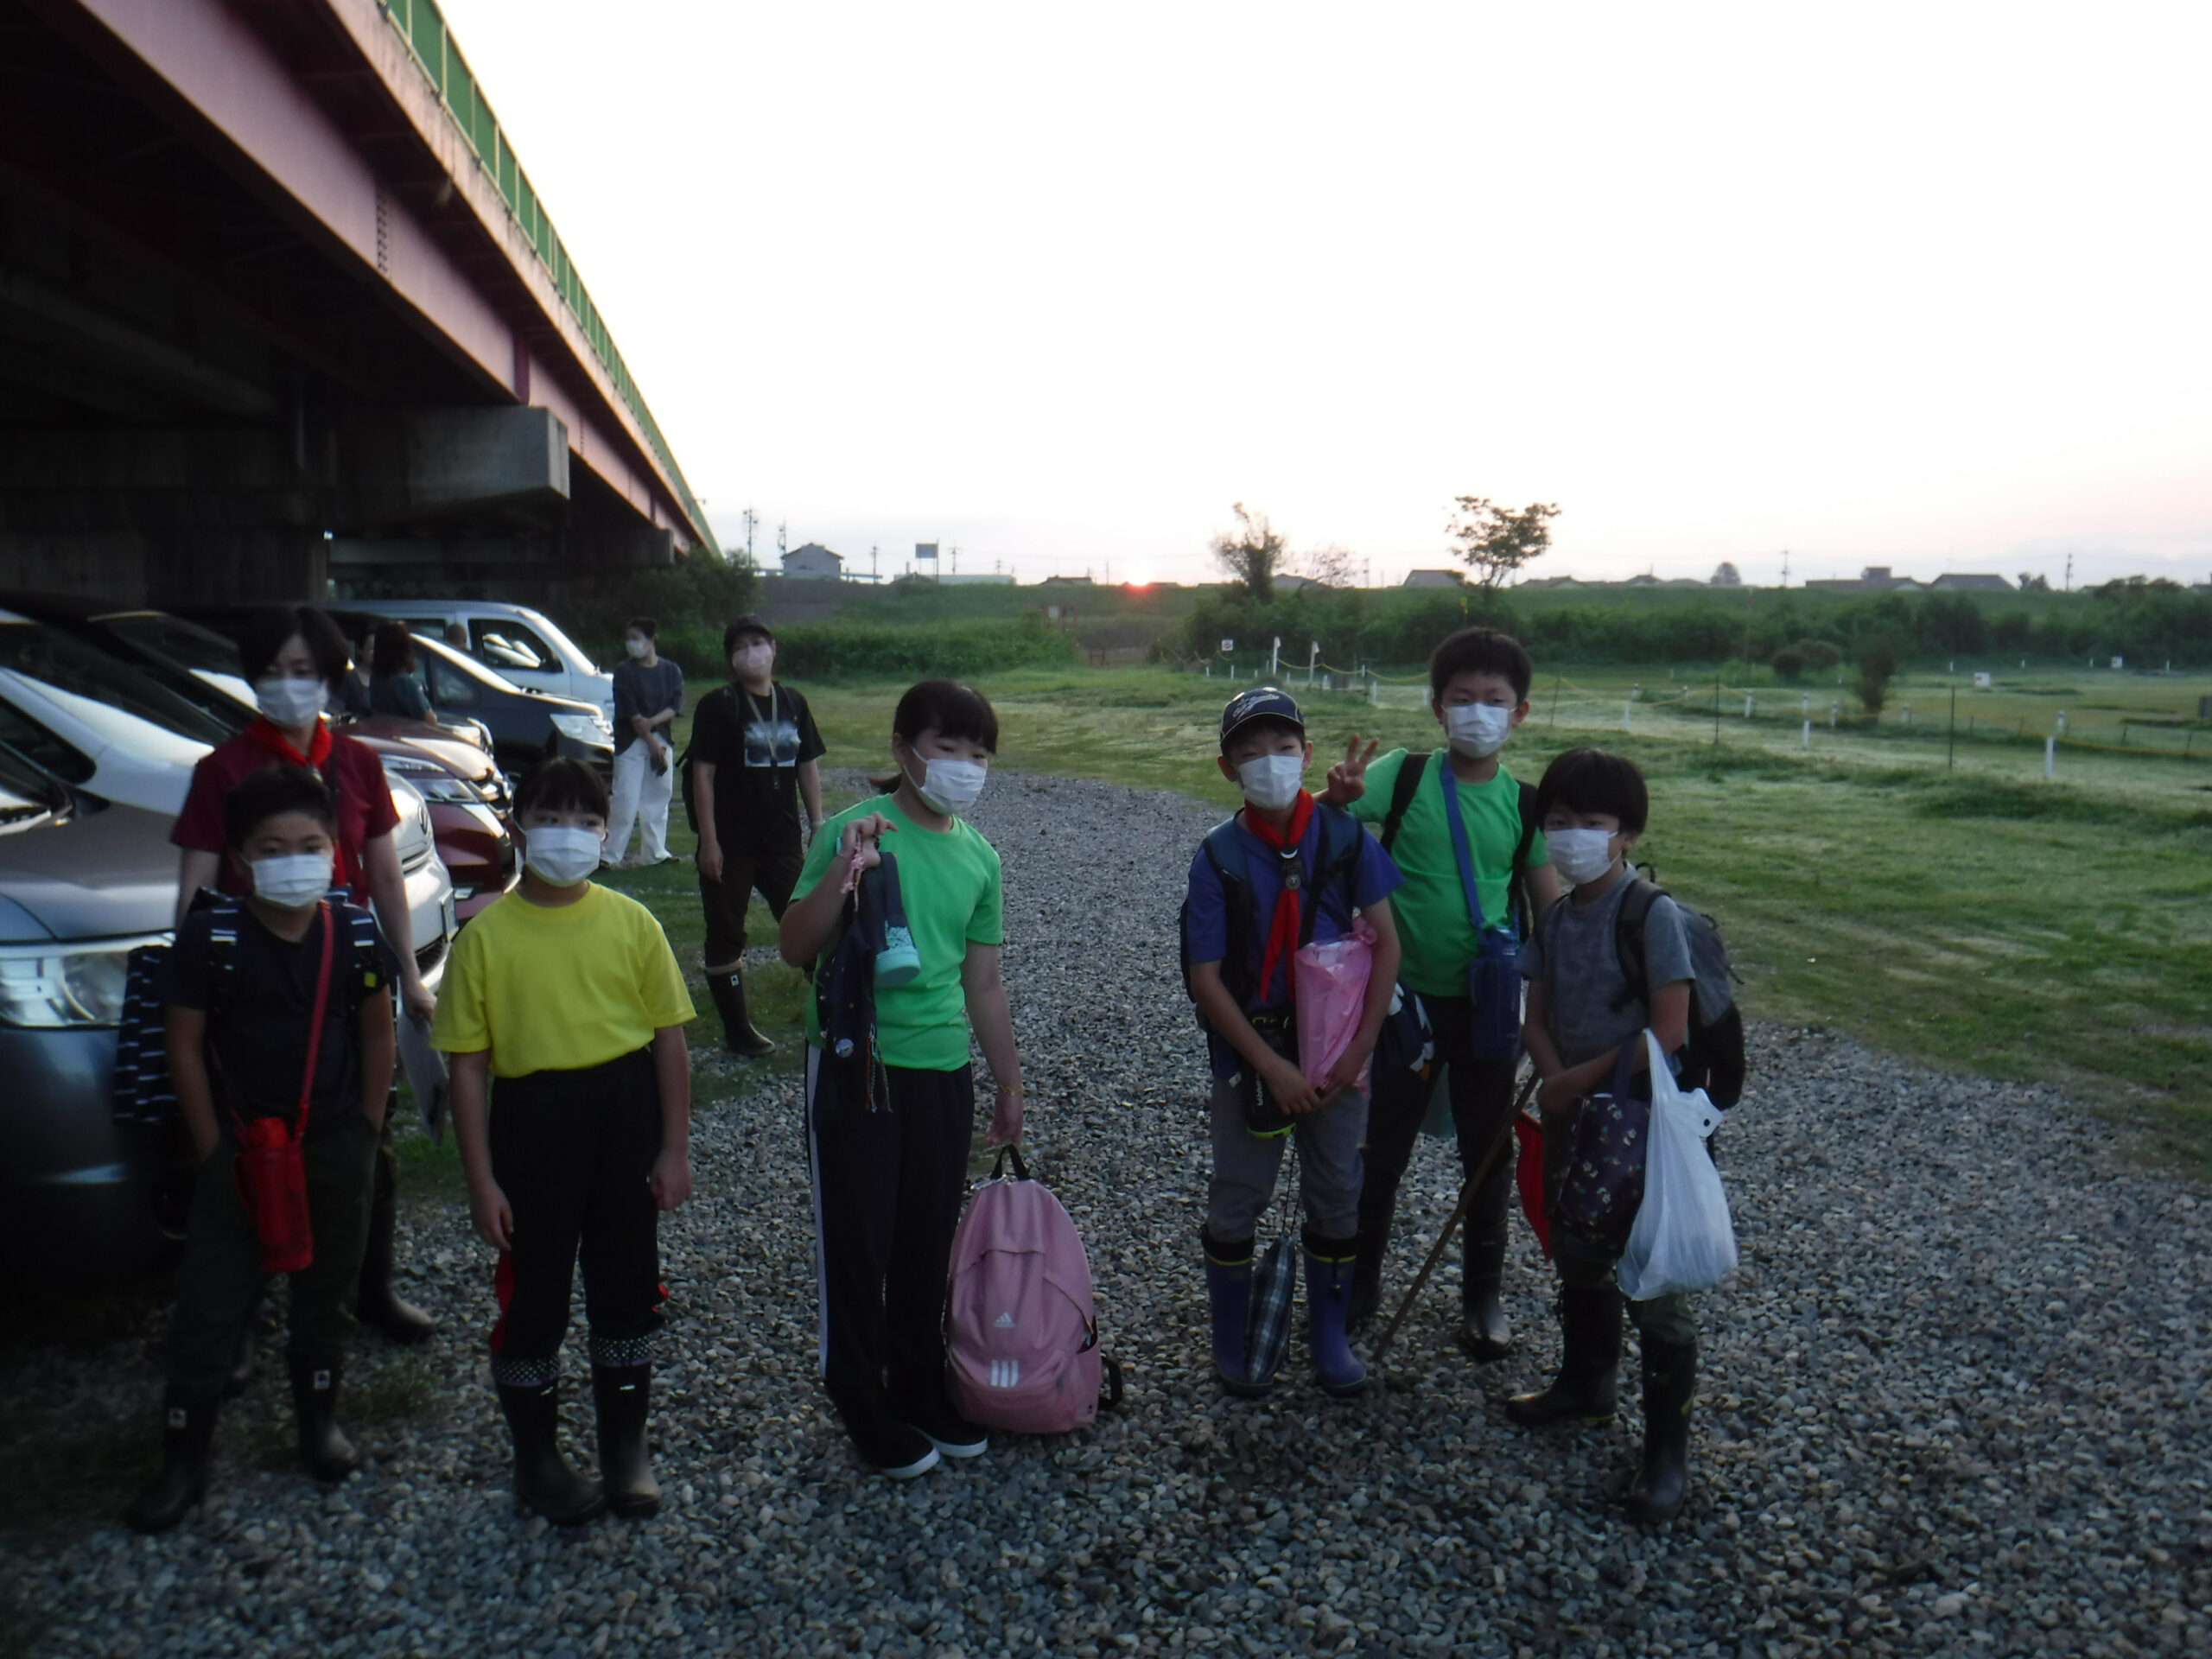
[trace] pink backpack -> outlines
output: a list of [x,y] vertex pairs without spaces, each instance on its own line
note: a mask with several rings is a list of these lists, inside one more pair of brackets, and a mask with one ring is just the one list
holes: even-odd
[[[1120,1402],[1121,1369],[1101,1353],[1088,1255],[1067,1211],[1045,1185],[1029,1177],[1018,1148],[1003,1147],[992,1176],[973,1194],[953,1242],[947,1319],[948,1381],[956,1409],[980,1426],[1028,1433],[1060,1433],[1090,1423],[1102,1402]],[[1015,1172],[1011,1179],[1001,1174],[1009,1156]]]

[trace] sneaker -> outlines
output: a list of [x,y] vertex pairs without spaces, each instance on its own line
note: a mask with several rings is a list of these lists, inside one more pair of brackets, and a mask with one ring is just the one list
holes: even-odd
[[988,1450],[988,1432],[963,1418],[949,1402],[939,1397],[937,1401],[895,1408],[900,1420],[924,1434],[944,1456],[959,1459],[980,1457]]
[[893,1418],[885,1410],[880,1398],[850,1407],[839,1403],[839,1415],[861,1458],[893,1480],[913,1479],[935,1467],[940,1460],[939,1448],[921,1431]]
[[891,924],[886,927],[886,947],[875,955],[874,978],[878,989],[901,987],[918,976],[920,960],[909,927]]

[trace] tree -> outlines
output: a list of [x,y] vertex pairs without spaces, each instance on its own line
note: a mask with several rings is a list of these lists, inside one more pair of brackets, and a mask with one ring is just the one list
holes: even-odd
[[1889,685],[1899,665],[1899,653],[1894,644],[1885,639],[1878,639],[1861,647],[1857,658],[1859,696],[1868,715],[1878,717],[1885,704]]
[[2047,575],[2021,572],[2018,581],[2018,588],[2023,592],[2047,592],[2050,590]]
[[1723,561],[1717,568],[1710,581],[1710,586],[1732,588],[1744,585],[1737,567],[1731,562]]
[[1229,572],[1234,584],[1261,603],[1272,602],[1274,577],[1282,564],[1287,537],[1272,530],[1265,513],[1249,513],[1239,501],[1232,506],[1239,524],[1236,534],[1220,533],[1212,537],[1209,545],[1215,559]]
[[1319,586],[1338,588],[1352,587],[1352,578],[1358,564],[1358,557],[1351,550],[1332,543],[1305,550],[1292,560],[1292,572]]
[[1478,586],[1486,592],[1494,589],[1529,560],[1541,556],[1550,545],[1549,519],[1560,512],[1558,505],[1534,503],[1518,512],[1499,508],[1488,498],[1462,496],[1456,498],[1457,510],[1447,526],[1447,533],[1458,543],[1457,554],[1476,574]]

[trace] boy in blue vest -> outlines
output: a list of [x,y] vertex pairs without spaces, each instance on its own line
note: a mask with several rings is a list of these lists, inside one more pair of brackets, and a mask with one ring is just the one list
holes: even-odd
[[[1467,894],[1470,875],[1486,934],[1509,925],[1527,938],[1529,918],[1543,916],[1558,893],[1529,790],[1502,763],[1499,751],[1526,716],[1533,668],[1526,651],[1509,635],[1478,626],[1451,634],[1430,656],[1431,710],[1448,741],[1435,754],[1395,750],[1369,765],[1355,748],[1332,773],[1324,801],[1349,804],[1353,816],[1371,825],[1403,874],[1402,981],[1427,1004],[1439,1067],[1448,1068],[1450,1103],[1462,1163],[1471,1177],[1509,1122],[1518,1041],[1520,992],[1510,970],[1490,981],[1495,1007],[1478,1005],[1470,971],[1484,949]],[[1355,1331],[1374,1314],[1401,1181],[1436,1083],[1433,1071],[1377,1075],[1370,1104],[1354,1296]],[[1514,1161],[1503,1157],[1472,1201],[1465,1221],[1462,1342],[1478,1361],[1493,1361],[1511,1352],[1512,1335],[1499,1300]]]
[[[1256,1229],[1271,1200],[1287,1135],[1298,1136],[1312,1351],[1320,1386],[1334,1396],[1358,1395],[1367,1376],[1346,1334],[1369,1101],[1359,1080],[1387,1016],[1398,971],[1399,944],[1389,896],[1402,880],[1389,857],[1349,815],[1316,801],[1301,782],[1313,755],[1297,703],[1280,689],[1261,686],[1231,699],[1221,717],[1219,770],[1243,790],[1243,810],[1210,833],[1190,868],[1185,929],[1191,991],[1210,1040],[1213,1167],[1204,1233],[1215,1369],[1232,1394],[1265,1395],[1273,1380],[1255,1376],[1246,1350]],[[1372,970],[1360,1023],[1350,1046],[1317,1086],[1298,1065],[1294,959],[1301,946],[1351,934],[1357,915],[1375,932]]]

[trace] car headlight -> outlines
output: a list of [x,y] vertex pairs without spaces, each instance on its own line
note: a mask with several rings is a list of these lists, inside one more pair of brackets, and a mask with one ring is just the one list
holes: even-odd
[[575,714],[556,713],[551,717],[556,731],[575,741],[585,744],[604,746],[611,741],[612,727],[595,712],[591,714]]
[[115,1026],[123,1008],[130,951],[142,944],[162,942],[164,936],[77,946],[62,944],[0,946],[0,1023],[22,1027],[50,1029]]

